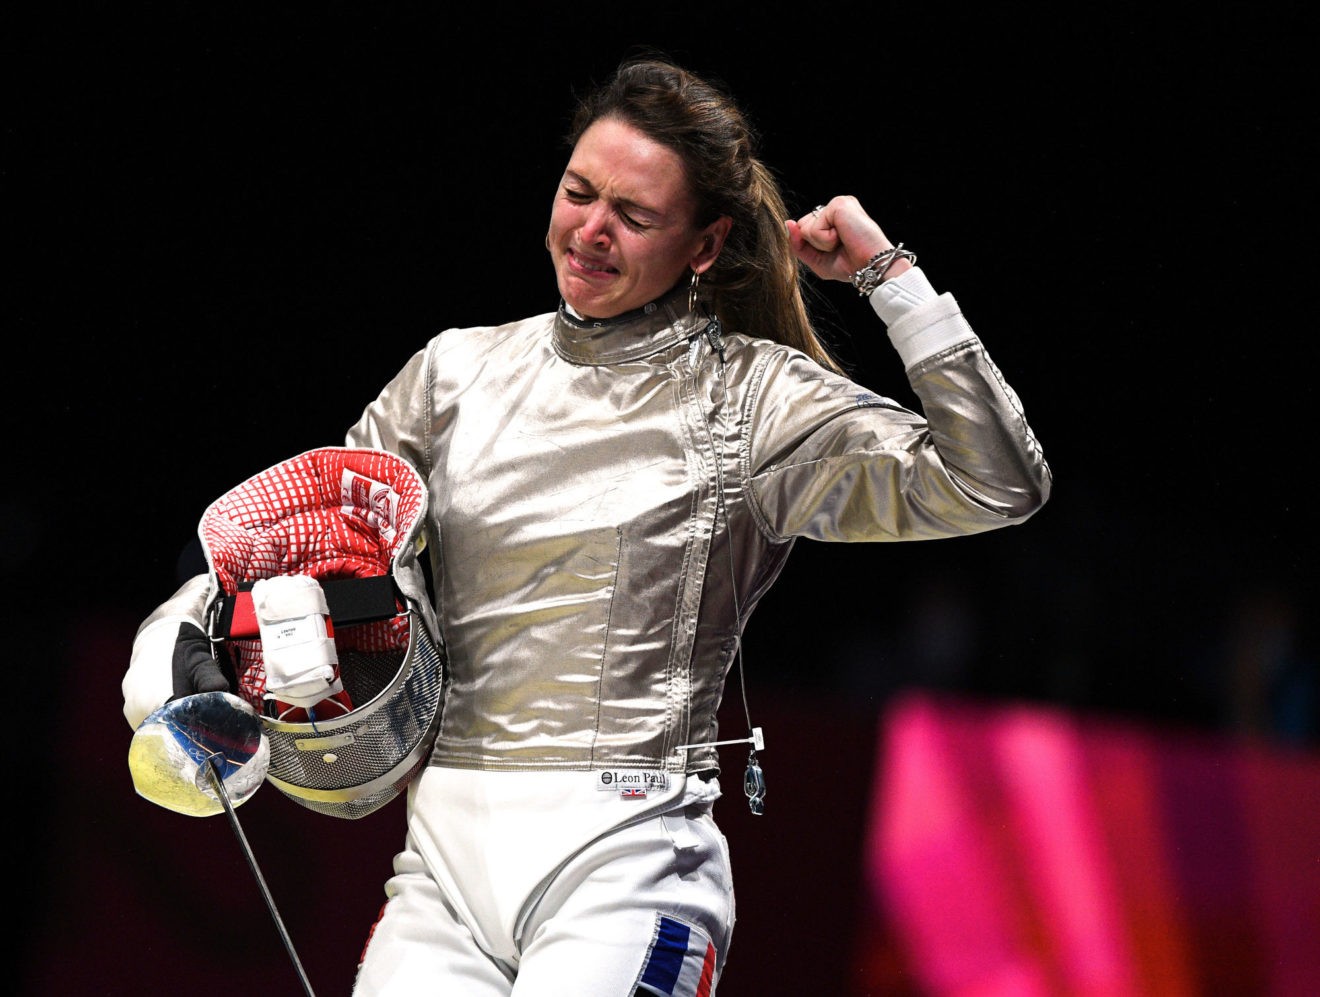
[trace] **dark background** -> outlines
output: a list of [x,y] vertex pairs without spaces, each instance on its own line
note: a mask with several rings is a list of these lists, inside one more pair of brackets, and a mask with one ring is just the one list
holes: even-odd
[[[160,811],[132,793],[119,688],[135,625],[176,586],[177,561],[207,503],[255,472],[311,447],[335,445],[378,389],[426,339],[447,326],[503,322],[556,307],[555,283],[542,246],[572,96],[644,42],[729,85],[750,113],[795,214],[840,193],[855,193],[891,236],[917,251],[937,289],[952,291],[1022,399],[1056,476],[1053,500],[1025,527],[935,544],[842,547],[803,544],[749,628],[743,654],[754,721],[767,727],[771,814],[754,823],[733,794],[721,805],[741,881],[739,936],[746,964],[775,929],[775,875],[759,865],[807,862],[815,886],[850,883],[849,857],[809,864],[810,840],[771,827],[774,812],[820,807],[846,847],[862,807],[816,785],[849,754],[865,764],[875,719],[896,690],[920,686],[980,700],[1040,702],[1078,713],[1314,751],[1318,742],[1311,483],[1315,473],[1313,272],[1314,102],[1303,101],[1310,56],[1302,7],[1210,5],[1159,18],[1107,4],[1098,15],[1011,4],[974,17],[885,5],[793,7],[784,15],[745,5],[573,6],[535,16],[321,3],[274,11],[240,6],[85,4],[11,22],[4,182],[10,247],[9,406],[18,449],[0,519],[21,751],[13,812],[22,838],[16,887],[30,904],[19,976],[32,992],[137,993],[204,937],[188,966],[190,993],[232,992],[236,965],[273,966],[272,992],[295,992],[287,962],[228,826]],[[334,827],[270,792],[244,806],[245,825],[323,992],[341,992],[402,835],[400,809]],[[819,321],[859,382],[911,403],[900,365],[870,312],[845,285],[825,287]]]

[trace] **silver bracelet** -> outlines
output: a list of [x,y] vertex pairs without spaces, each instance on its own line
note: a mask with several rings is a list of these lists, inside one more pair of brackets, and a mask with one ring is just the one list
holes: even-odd
[[915,266],[917,258],[916,254],[903,248],[902,242],[873,256],[864,267],[855,272],[851,278],[851,282],[861,296],[865,297],[872,293],[884,279],[886,273],[896,260],[903,259],[910,260]]

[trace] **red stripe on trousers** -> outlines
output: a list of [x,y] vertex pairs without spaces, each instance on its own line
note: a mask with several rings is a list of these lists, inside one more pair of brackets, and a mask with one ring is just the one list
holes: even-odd
[[713,945],[708,944],[703,964],[700,980],[694,997],[710,997],[713,980],[713,976],[715,961],[715,951]]

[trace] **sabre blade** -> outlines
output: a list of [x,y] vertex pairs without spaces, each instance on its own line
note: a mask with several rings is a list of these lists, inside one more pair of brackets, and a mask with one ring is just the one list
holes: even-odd
[[225,787],[221,766],[224,761],[223,753],[217,752],[206,758],[208,772],[212,785],[220,799],[228,818],[258,885],[285,947],[308,997],[314,997],[314,992],[275,903],[273,896],[260,870],[253,852],[243,831],[234,806]]

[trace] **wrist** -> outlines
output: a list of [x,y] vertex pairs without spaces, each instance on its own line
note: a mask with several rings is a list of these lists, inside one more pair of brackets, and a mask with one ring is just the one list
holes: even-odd
[[911,269],[914,265],[915,256],[910,257],[906,256],[900,256],[895,258],[886,270],[884,274],[882,283],[896,278]]

